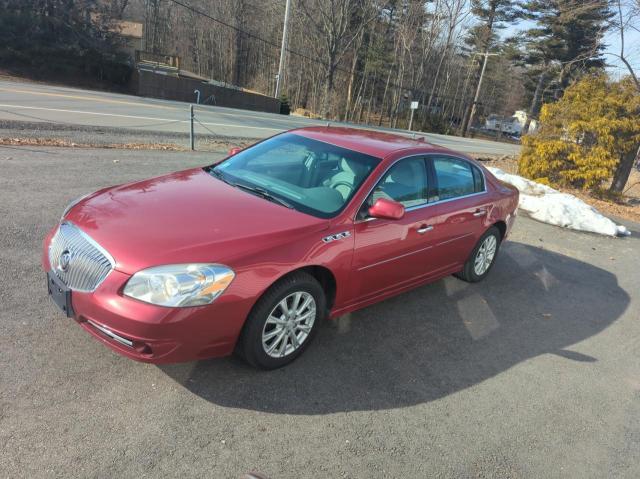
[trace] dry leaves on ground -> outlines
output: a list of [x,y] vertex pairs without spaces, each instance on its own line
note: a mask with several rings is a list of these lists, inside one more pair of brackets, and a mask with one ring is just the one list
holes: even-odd
[[107,144],[77,143],[66,139],[56,138],[0,138],[0,145],[13,146],[41,146],[58,147],[81,148],[104,148],[141,150],[145,149],[152,150],[162,150],[181,151],[187,148],[176,144],[146,143],[121,143]]

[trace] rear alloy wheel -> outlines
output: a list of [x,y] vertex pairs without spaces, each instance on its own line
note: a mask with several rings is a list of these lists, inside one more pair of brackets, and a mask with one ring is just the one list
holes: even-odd
[[485,274],[493,262],[497,249],[497,239],[494,235],[489,235],[482,242],[474,260],[474,272],[477,276],[481,276]]
[[323,289],[315,278],[303,272],[299,272],[286,277],[272,286],[259,300],[247,319],[239,345],[240,352],[251,365],[264,369],[274,369],[286,365],[300,355],[312,339],[325,312],[326,302]]
[[501,240],[501,235],[499,230],[494,226],[487,230],[479,240],[464,266],[463,270],[459,273],[455,274],[456,277],[468,282],[476,282],[480,281],[486,277],[494,264],[496,256],[498,252]]

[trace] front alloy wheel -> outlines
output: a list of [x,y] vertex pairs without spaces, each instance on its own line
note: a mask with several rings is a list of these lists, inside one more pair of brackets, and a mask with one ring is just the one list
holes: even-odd
[[289,275],[274,284],[258,301],[246,321],[238,346],[238,351],[251,365],[264,369],[273,369],[286,365],[300,355],[311,341],[326,310],[326,301],[324,292],[318,281],[312,276],[304,272],[297,272]]
[[282,299],[272,310],[265,323],[262,334],[262,345],[266,354],[274,358],[282,358],[296,351],[308,338],[316,319],[316,302],[310,293],[303,291],[297,291]]

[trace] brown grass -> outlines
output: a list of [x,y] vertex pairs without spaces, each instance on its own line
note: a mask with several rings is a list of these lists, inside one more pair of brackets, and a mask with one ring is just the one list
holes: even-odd
[[104,144],[78,143],[65,139],[39,138],[0,138],[0,145],[11,146],[41,146],[56,147],[79,148],[99,148],[143,150],[141,149],[156,150],[161,150],[182,151],[187,148],[174,144],[164,144],[158,143],[152,144],[140,143]]
[[[0,138],[0,146],[36,146],[55,147],[78,148],[94,148],[117,149],[144,150],[185,151],[189,150],[186,146],[172,143],[80,143],[61,138]],[[227,152],[230,148],[237,147],[245,147],[252,143],[244,141],[216,140],[206,140],[197,143],[197,151]]]

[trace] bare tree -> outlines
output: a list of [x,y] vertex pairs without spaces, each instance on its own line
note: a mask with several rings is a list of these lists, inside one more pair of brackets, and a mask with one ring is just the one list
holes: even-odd
[[301,2],[301,7],[309,23],[320,38],[320,42],[311,42],[312,47],[318,56],[324,58],[324,92],[320,109],[327,117],[330,113],[327,108],[333,91],[336,72],[343,56],[358,37],[365,25],[375,17],[371,16],[367,17],[367,11],[364,7],[363,2],[358,0],[306,0]]
[[431,89],[426,107],[427,111],[430,111],[433,99],[438,87],[438,83],[441,70],[444,60],[450,57],[450,51],[454,38],[454,33],[461,23],[466,19],[470,12],[467,0],[442,0],[442,7],[446,16],[447,30],[445,44],[439,59],[433,80]]
[[620,49],[619,53],[613,52],[609,53],[618,58],[626,67],[630,76],[640,92],[640,80],[637,74],[631,65],[627,56],[625,40],[625,33],[630,30],[640,31],[636,23],[640,24],[638,20],[640,13],[640,0],[636,0],[636,2],[627,4],[628,10],[627,16],[623,12],[623,0],[614,0],[613,5],[615,9],[616,16],[614,22],[614,27],[618,30],[620,41]]
[[123,19],[124,13],[127,8],[129,4],[129,0],[111,0],[110,5],[110,12],[113,18],[118,19]]

